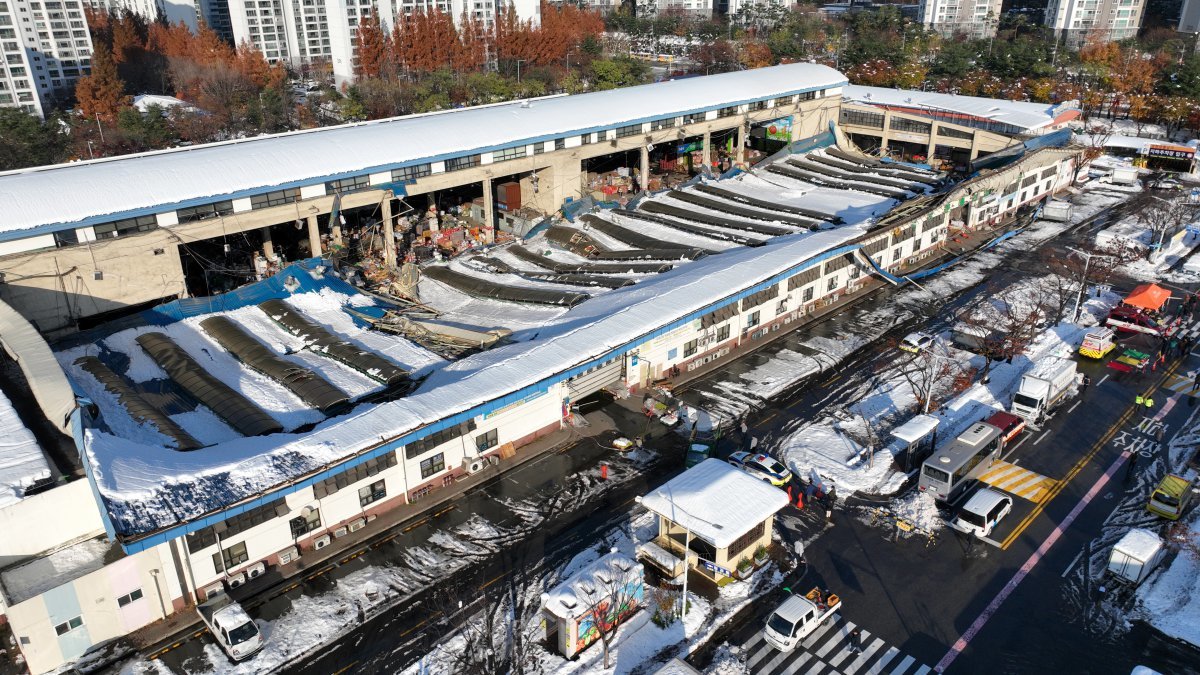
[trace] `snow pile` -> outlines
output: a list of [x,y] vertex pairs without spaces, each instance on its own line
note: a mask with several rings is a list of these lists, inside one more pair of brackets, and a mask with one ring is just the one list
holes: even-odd
[[[1200,552],[1185,547],[1176,557],[1169,567],[1141,587],[1137,594],[1139,613],[1154,627],[1168,636],[1200,646]],[[1181,535],[1192,548],[1200,538],[1200,512],[1194,512]]]
[[807,476],[812,469],[835,485],[843,495],[855,492],[874,494],[889,494],[899,489],[904,479],[903,473],[894,470],[892,454],[885,448],[876,451],[873,458],[864,458],[865,449],[850,437],[838,430],[837,423],[827,419],[806,426],[784,439],[779,448],[791,470],[798,475]]
[[907,522],[925,532],[935,532],[939,530],[945,525],[945,521],[938,510],[936,501],[932,494],[915,490],[911,490],[905,495],[890,502],[888,506],[890,511],[894,516]]
[[37,441],[21,420],[8,398],[0,391],[0,508],[20,501],[24,496],[24,490],[38,480],[49,479],[50,469]]

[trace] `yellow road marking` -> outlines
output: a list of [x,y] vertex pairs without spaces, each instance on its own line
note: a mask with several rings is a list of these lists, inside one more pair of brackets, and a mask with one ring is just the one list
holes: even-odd
[[[1008,548],[1032,523],[1042,512],[1046,507],[1115,435],[1128,421],[1135,413],[1142,411],[1142,406],[1130,405],[1121,416],[1094,445],[1085,456],[1080,459],[1072,468],[1045,496],[1002,543],[1000,547],[1003,550]],[[1160,387],[1174,373],[1180,362],[1175,362],[1162,377],[1144,396],[1148,396]]]
[[1055,485],[1057,481],[1022,467],[1001,460],[996,462],[991,469],[980,476],[980,481],[1011,494],[1036,503],[1042,500]]
[[348,670],[354,666],[359,662],[355,661],[350,664],[336,671],[333,675],[340,675]]

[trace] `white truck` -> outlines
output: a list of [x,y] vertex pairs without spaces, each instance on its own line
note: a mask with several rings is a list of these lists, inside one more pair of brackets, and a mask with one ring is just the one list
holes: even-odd
[[1076,383],[1077,364],[1069,359],[1057,357],[1046,357],[1039,362],[1032,371],[1022,376],[1018,389],[1013,397],[1011,412],[1021,417],[1031,424],[1038,424],[1052,408],[1066,397]]
[[1136,586],[1146,579],[1167,553],[1162,540],[1157,534],[1145,529],[1135,528],[1125,534],[1112,549],[1107,566],[1107,572],[1120,582]]
[[219,646],[235,662],[248,659],[263,648],[265,641],[257,625],[241,606],[222,592],[210,597],[209,600],[197,606],[197,611]]
[[1041,217],[1044,220],[1058,222],[1066,222],[1070,220],[1072,206],[1069,202],[1057,200],[1052,200],[1044,206]]
[[764,633],[765,641],[774,648],[785,653],[793,651],[803,640],[834,614],[841,605],[841,601],[838,596],[827,591],[823,593],[819,588],[814,588],[803,596],[792,595],[768,618]]
[[1111,184],[1124,185],[1132,185],[1137,182],[1139,174],[1138,169],[1133,167],[1117,167],[1113,169],[1110,180]]

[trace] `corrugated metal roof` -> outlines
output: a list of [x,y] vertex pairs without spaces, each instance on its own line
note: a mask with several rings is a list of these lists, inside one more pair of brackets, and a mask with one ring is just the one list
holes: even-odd
[[973,116],[1029,130],[1033,130],[1049,125],[1066,108],[1049,104],[1017,101],[912,90],[853,85],[843,88],[843,100],[878,105],[918,108]]
[[608,91],[399,118],[180,149],[25,170],[0,174],[0,237],[64,225],[83,225],[261,192],[269,188],[293,187],[457,156],[590,131],[845,84],[847,79],[834,69],[814,64],[790,64],[760,69],[678,80]]

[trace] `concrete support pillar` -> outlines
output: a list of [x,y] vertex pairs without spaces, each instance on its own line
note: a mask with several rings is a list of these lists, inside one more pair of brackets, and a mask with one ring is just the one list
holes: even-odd
[[936,138],[935,129],[931,127],[930,139],[927,146],[926,162],[931,164],[934,160],[936,148]]
[[794,143],[802,138],[802,132],[801,127],[802,121],[800,113],[798,112],[790,117],[790,142]]
[[747,130],[748,120],[744,120],[737,128],[738,136],[738,142],[736,152],[736,163],[742,166],[745,162],[745,150],[747,142],[748,131]]
[[647,146],[643,145],[640,149],[640,180],[639,188],[643,191],[648,189],[650,174],[649,151]]
[[330,226],[331,228],[331,243],[338,246],[343,245],[342,229],[340,220],[341,214],[339,213],[337,218],[333,218],[333,214],[331,214]]
[[495,228],[494,198],[492,181],[490,177],[482,181],[484,220],[484,225],[488,228]]
[[382,206],[382,210],[383,226],[382,230],[384,257],[385,255],[385,265],[388,269],[395,267],[397,260],[397,254],[395,245],[392,200],[392,195],[388,194],[383,201]]
[[969,156],[971,161],[973,161],[978,158],[979,151],[978,142],[978,134],[973,133],[971,143]]
[[711,145],[711,132],[706,130],[703,134],[702,147],[702,160],[705,167],[711,167],[712,162]]
[[317,214],[307,216],[308,231],[310,246],[310,255],[313,257],[319,257],[323,255],[321,244],[321,240],[318,225]]
[[268,260],[273,259],[275,254],[270,226],[262,227],[260,231],[263,243],[263,254]]

